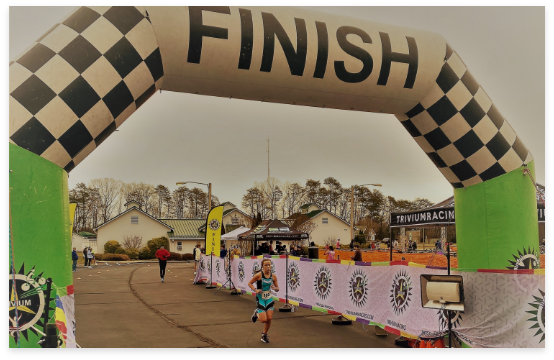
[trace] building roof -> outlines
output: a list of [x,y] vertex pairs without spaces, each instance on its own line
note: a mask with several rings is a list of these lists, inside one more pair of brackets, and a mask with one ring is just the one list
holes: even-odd
[[82,231],[78,233],[79,236],[80,234],[80,236],[85,238],[90,237],[94,237],[98,236],[96,234],[84,231]]
[[312,203],[308,203],[306,204],[305,204],[301,206],[300,205],[300,209],[304,209],[308,208],[313,205],[317,206],[316,204]]
[[145,212],[134,206],[121,213],[104,223],[96,227],[94,230],[98,230],[101,227],[117,219],[123,215],[133,210],[136,210],[140,212],[155,221],[167,227],[172,230],[174,229],[169,225],[162,222],[150,215]]
[[237,206],[236,205],[228,201],[226,202],[225,202],[221,204],[220,205],[220,206],[224,206],[228,204],[233,206]]
[[244,216],[250,219],[252,219],[253,218],[239,209],[235,208],[231,209],[229,209],[223,212],[223,216],[225,216],[233,212],[234,211],[236,211],[240,213]]
[[162,222],[166,224],[174,230],[168,233],[170,239],[204,239],[206,235],[198,230],[206,223],[206,219],[158,219]]
[[[314,210],[306,214],[296,213],[291,215],[286,219],[284,220],[294,220],[294,223],[290,226],[295,226],[297,227],[306,222],[307,221],[311,220],[320,215],[324,213],[330,214],[339,220],[350,226],[350,223],[338,216],[332,213],[327,210],[323,209],[324,210]],[[354,227],[356,229],[357,229],[355,225]]]

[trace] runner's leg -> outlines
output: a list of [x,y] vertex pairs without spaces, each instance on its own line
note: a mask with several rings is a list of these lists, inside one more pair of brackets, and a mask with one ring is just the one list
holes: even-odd
[[264,326],[264,333],[267,335],[269,329],[271,325],[272,320],[273,310],[268,310],[266,313],[266,317],[267,319]]

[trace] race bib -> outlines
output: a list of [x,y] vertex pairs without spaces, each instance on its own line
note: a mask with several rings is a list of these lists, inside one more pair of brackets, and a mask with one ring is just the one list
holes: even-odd
[[263,300],[267,300],[273,297],[272,296],[272,295],[270,291],[263,291],[261,295],[261,296]]

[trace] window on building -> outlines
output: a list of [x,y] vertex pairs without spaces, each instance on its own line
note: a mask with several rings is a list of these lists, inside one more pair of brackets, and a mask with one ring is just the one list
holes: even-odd
[[182,242],[177,242],[177,250],[180,251],[182,250]]
[[322,224],[328,224],[328,218],[322,218]]
[[235,217],[232,217],[232,224],[234,225],[238,225],[239,223],[239,219],[236,215]]
[[131,224],[138,224],[138,216],[132,216],[131,219]]

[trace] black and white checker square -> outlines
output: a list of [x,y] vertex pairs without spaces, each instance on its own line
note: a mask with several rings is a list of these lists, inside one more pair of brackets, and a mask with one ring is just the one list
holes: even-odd
[[162,86],[163,78],[163,67],[156,37],[151,24],[142,11],[134,7],[81,7],[44,35],[14,62],[10,64],[9,97],[10,112],[9,121],[10,142],[29,150],[55,163],[69,172],[97,147],[139,107]]
[[470,73],[457,53],[447,45],[445,61],[437,79],[426,96],[406,114],[395,115],[452,185],[456,188],[467,187],[500,176],[531,162],[534,158],[517,136],[512,128],[496,108],[487,94]]

